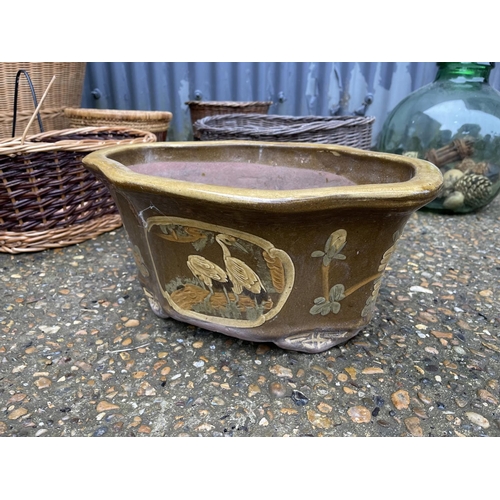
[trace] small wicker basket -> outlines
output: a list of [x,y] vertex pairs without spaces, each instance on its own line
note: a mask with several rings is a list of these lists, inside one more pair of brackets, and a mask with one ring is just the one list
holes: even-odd
[[121,226],[122,221],[110,192],[82,163],[82,158],[92,151],[115,145],[156,142],[156,136],[150,132],[124,127],[85,127],[87,128],[57,130],[19,138],[0,140],[0,252],[15,253],[40,251],[79,243]]
[[250,113],[261,114],[267,114],[270,106],[274,103],[271,101],[187,101],[185,104],[189,105],[191,119],[193,126],[193,134],[196,139],[198,139],[196,131],[194,127],[195,122],[208,116],[232,114],[237,113],[242,113],[246,114]]
[[375,117],[341,116],[328,117],[320,116],[291,116],[252,114],[228,114],[203,118],[195,123],[194,127],[200,140],[208,141],[217,140],[249,140],[279,142],[306,142],[343,145],[367,150],[371,148],[372,134],[372,127]]
[[172,119],[172,113],[167,111],[149,111],[127,110],[103,109],[73,108],[67,108],[63,111],[69,122],[71,127],[100,126],[124,126],[136,129],[148,131],[156,135],[157,141],[161,142],[166,141],[169,126]]

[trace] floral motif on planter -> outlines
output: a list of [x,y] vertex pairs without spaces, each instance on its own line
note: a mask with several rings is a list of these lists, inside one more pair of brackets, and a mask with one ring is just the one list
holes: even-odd
[[[323,295],[314,299],[314,303],[309,312],[313,315],[319,314],[324,315],[331,313],[338,314],[341,309],[341,301],[370,282],[375,282],[372,294],[368,299],[361,315],[366,316],[372,312],[386,266],[392,254],[395,250],[395,244],[386,251],[383,256],[377,273],[350,287],[346,291],[344,284],[339,283],[330,287],[330,269],[331,265],[334,260],[345,260],[346,256],[341,253],[347,243],[347,233],[344,229],[340,229],[333,232],[327,240],[323,251],[319,250],[312,252],[311,257],[318,258],[322,258],[322,277]],[[400,233],[398,230],[392,237],[395,242],[399,237]]]
[[387,250],[383,254],[380,264],[378,268],[379,276],[374,283],[374,287],[372,293],[366,302],[365,306],[361,312],[361,316],[364,317],[370,316],[373,313],[378,295],[381,285],[383,276],[389,261],[396,249],[396,245],[398,240],[401,235],[401,231],[396,231],[393,235],[393,240],[394,244]]

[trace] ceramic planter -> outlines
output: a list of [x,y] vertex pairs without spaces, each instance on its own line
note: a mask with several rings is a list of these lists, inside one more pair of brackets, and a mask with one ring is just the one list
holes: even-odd
[[412,213],[436,197],[443,180],[438,168],[423,160],[323,144],[217,141],[211,142],[157,143],[109,148],[91,153],[84,160],[84,164],[108,186],[120,211],[138,269],[138,276],[153,311],[157,314],[245,340],[271,342],[286,349],[314,353],[324,351],[351,338],[370,322],[385,269],[406,223]]

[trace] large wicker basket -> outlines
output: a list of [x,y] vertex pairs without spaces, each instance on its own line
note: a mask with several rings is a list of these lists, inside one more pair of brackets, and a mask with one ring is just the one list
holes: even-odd
[[148,131],[155,134],[158,141],[166,141],[169,126],[172,119],[172,113],[167,111],[149,111],[127,110],[103,109],[71,108],[66,108],[64,112],[69,121],[71,127],[98,126],[125,126],[136,129]]
[[[16,75],[19,70],[24,70],[28,72],[36,94],[39,98],[46,89],[54,74],[56,77],[50,93],[46,97],[43,108],[40,112],[40,117],[45,131],[65,129],[69,127],[69,120],[64,114],[64,107],[79,107],[81,103],[86,66],[85,62],[0,62],[0,69],[0,119],[0,139],[12,137],[12,130]],[[19,83],[17,109],[17,115],[15,136],[19,135],[24,132],[35,108],[30,87],[26,78],[20,78]],[[30,127],[26,133],[30,134],[40,133],[40,129],[36,120]]]
[[196,139],[198,139],[196,131],[194,127],[195,122],[208,116],[232,114],[237,113],[252,114],[267,114],[270,106],[274,103],[271,101],[187,101],[185,104],[189,105],[191,119],[193,127],[193,134]]
[[17,138],[0,141],[0,251],[11,253],[32,252],[79,243],[121,226],[121,218],[109,190],[82,163],[82,158],[92,151],[115,145],[156,142],[156,136],[150,132],[122,127],[85,127],[87,128],[57,130],[29,136],[24,139]]
[[206,117],[198,121],[193,125],[200,140],[208,141],[213,140],[248,140],[282,142],[303,142],[333,144],[348,146],[367,150],[371,148],[372,134],[372,127],[375,117],[345,116],[341,117],[337,116],[330,117],[320,116],[291,116],[252,114],[231,114]]

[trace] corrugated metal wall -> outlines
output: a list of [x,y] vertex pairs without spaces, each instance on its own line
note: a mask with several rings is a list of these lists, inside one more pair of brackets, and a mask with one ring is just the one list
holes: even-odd
[[[348,115],[358,111],[377,118],[372,131],[374,143],[385,119],[396,104],[408,94],[433,80],[437,70],[435,62],[210,62],[88,62],[82,100],[82,108],[153,110],[173,112],[173,118],[168,134],[168,141],[191,140],[192,129],[187,101],[197,99],[223,101],[273,101],[269,114],[304,116],[309,115]],[[500,72],[494,67],[489,81],[493,87],[500,89]],[[368,107],[364,106],[365,100],[372,101]]]

